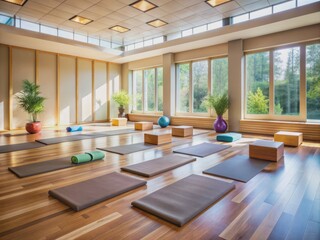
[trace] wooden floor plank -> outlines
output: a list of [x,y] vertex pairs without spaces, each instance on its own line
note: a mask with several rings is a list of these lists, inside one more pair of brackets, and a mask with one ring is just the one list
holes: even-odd
[[[8,167],[44,161],[69,156],[102,147],[106,147],[143,142],[143,132],[57,144],[37,149],[0,154],[0,239],[48,239],[104,239],[197,239],[293,239],[319,239],[320,205],[320,184],[319,175],[320,143],[305,142],[298,148],[285,147],[285,158],[276,163],[272,163],[263,171],[247,183],[235,182],[236,188],[221,200],[201,213],[184,227],[180,228],[149,214],[131,207],[131,202],[136,200],[192,174],[202,175],[202,171],[216,165],[233,156],[240,154],[248,154],[248,144],[258,139],[273,139],[267,136],[244,134],[242,140],[231,143],[223,143],[233,146],[227,150],[201,159],[192,163],[150,178],[137,177],[148,181],[147,186],[108,200],[78,212],[74,212],[62,203],[48,196],[48,190],[68,185],[103,175],[115,171],[119,172],[122,167],[160,157],[172,153],[173,145],[167,144],[154,149],[122,156],[106,152],[105,160],[73,168],[43,174],[21,179],[9,172]],[[61,130],[53,129],[45,129],[41,135],[21,135],[22,131],[12,131],[13,137],[0,135],[0,145],[31,142],[38,138],[46,138],[70,135]],[[205,142],[216,142],[213,130],[203,134],[191,137],[180,147],[185,147]],[[90,131],[102,131],[120,129],[116,127],[89,126]],[[223,181],[232,182],[232,180],[212,177]],[[156,131],[171,131],[167,128]],[[132,174],[123,173],[129,176],[138,177]]]

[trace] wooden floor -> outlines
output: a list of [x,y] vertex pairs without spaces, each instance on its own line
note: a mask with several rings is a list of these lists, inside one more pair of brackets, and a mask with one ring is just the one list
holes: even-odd
[[[320,143],[305,142],[298,148],[285,147],[285,158],[277,163],[272,163],[262,172],[247,183],[236,182],[236,189],[181,228],[175,226],[131,207],[131,202],[187,176],[191,174],[202,174],[202,171],[234,155],[248,153],[248,143],[258,139],[272,139],[268,136],[245,135],[243,139],[231,144],[233,147],[205,158],[198,158],[197,161],[149,179],[147,186],[138,189],[101,203],[79,212],[74,212],[65,205],[47,195],[48,190],[75,183],[115,171],[120,172],[120,167],[148,160],[171,153],[173,145],[187,146],[215,139],[215,133],[211,131],[206,133],[199,129],[200,134],[181,142],[176,142],[142,152],[122,156],[106,152],[105,161],[100,161],[85,165],[21,179],[9,172],[7,167],[38,162],[68,156],[101,147],[143,142],[143,132],[58,144],[31,150],[0,154],[0,239],[68,239],[166,239],[295,239],[320,239]],[[25,142],[40,138],[67,135],[62,131],[52,129],[43,131],[41,135],[25,135],[18,131],[11,132],[12,136],[0,134],[0,145]],[[115,128],[102,125],[84,127],[90,131],[102,131]]]

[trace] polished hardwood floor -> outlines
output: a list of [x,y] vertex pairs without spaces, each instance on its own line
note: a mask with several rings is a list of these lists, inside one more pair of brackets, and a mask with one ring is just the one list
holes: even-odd
[[[30,150],[0,154],[0,239],[105,239],[254,239],[303,239],[307,240],[320,239],[320,143],[312,142],[305,142],[298,148],[285,147],[285,157],[277,163],[271,161],[266,169],[247,183],[236,182],[236,188],[221,200],[207,209],[183,227],[178,227],[131,207],[131,202],[187,176],[191,174],[202,174],[202,171],[234,155],[248,153],[248,143],[258,139],[272,139],[267,136],[245,135],[242,140],[229,144],[233,147],[205,158],[199,158],[194,162],[157,176],[147,179],[147,186],[140,188],[81,211],[75,212],[62,203],[48,196],[48,190],[75,183],[115,171],[119,172],[121,167],[155,158],[171,153],[174,146],[186,146],[207,141],[215,141],[215,131],[196,130],[197,135],[156,148],[123,156],[106,152],[105,161],[99,161],[81,166],[20,179],[8,171],[8,167],[38,162],[68,156],[101,147],[142,142],[144,137],[142,132],[58,144]],[[0,134],[0,145],[28,142],[35,139],[67,135],[63,130],[48,129],[37,135],[26,135],[21,131],[10,132],[10,134]],[[103,124],[85,125],[86,131],[101,131],[118,129],[122,127],[110,127]],[[170,129],[162,129],[156,131],[167,131]],[[217,178],[221,180],[231,182],[227,179]]]

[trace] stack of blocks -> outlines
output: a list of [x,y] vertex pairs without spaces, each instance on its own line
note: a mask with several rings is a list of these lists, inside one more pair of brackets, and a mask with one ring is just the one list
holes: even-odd
[[298,132],[290,132],[280,131],[274,134],[274,141],[282,142],[285,144],[283,145],[297,147],[301,144],[302,144],[303,138],[303,134]]
[[136,122],[135,125],[135,130],[141,130],[143,131],[148,130],[152,130],[153,128],[153,122]]
[[162,133],[158,132],[160,133],[145,133],[144,136],[144,142],[147,143],[157,145],[168,143],[170,143],[172,142],[172,138],[171,133]]
[[127,122],[127,118],[113,118],[112,121],[112,126],[126,126]]
[[249,147],[249,156],[252,158],[262,159],[263,160],[278,161],[283,157],[284,153],[284,146],[283,142],[276,142],[264,140],[258,140],[248,145],[250,146]]
[[176,127],[172,127],[172,136],[185,137],[189,136],[193,136],[193,127],[191,126],[174,126]]

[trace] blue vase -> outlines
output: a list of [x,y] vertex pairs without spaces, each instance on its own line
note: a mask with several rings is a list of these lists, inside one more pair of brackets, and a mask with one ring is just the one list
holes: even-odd
[[214,130],[218,133],[222,133],[226,132],[228,125],[227,127],[227,122],[221,117],[223,116],[218,116],[216,120],[214,122],[213,127],[214,125]]

